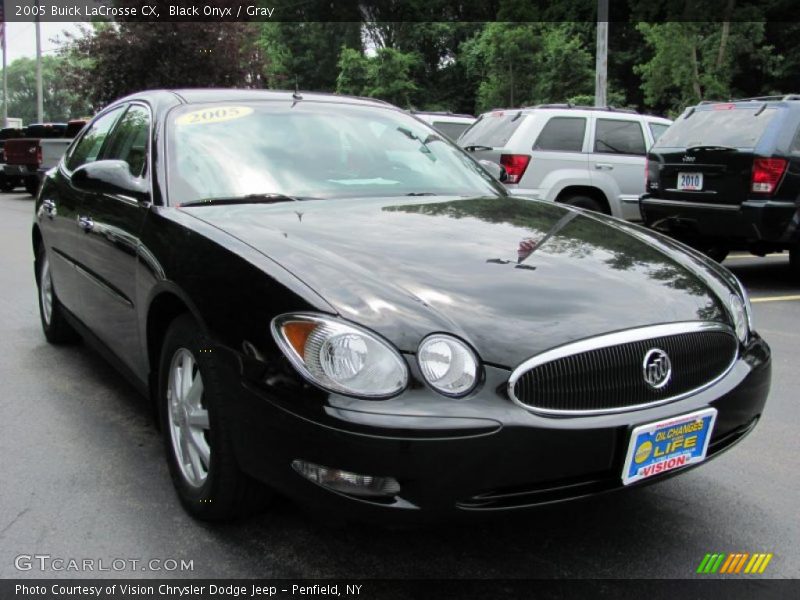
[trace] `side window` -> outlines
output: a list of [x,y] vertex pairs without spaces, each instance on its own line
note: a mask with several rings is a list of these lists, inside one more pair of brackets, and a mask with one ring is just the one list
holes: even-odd
[[594,153],[637,155],[643,155],[647,152],[641,124],[637,121],[628,121],[605,119],[597,119],[594,146]]
[[587,119],[574,117],[553,117],[545,125],[533,146],[533,150],[543,150],[573,152],[582,152]]
[[669,127],[669,125],[653,122],[648,123],[653,139],[654,143],[658,141],[658,140]]
[[97,160],[109,132],[110,131],[122,112],[122,108],[117,108],[97,119],[85,132],[82,138],[72,148],[69,154],[66,158],[66,168],[71,171],[83,165]]
[[128,163],[131,174],[137,177],[141,177],[145,175],[147,160],[149,136],[150,116],[149,110],[143,106],[135,104],[130,106],[125,115],[121,118],[112,135],[103,154],[103,159],[113,159],[122,160]]
[[800,127],[796,130],[794,138],[790,147],[790,152],[795,153],[800,153],[800,128]]

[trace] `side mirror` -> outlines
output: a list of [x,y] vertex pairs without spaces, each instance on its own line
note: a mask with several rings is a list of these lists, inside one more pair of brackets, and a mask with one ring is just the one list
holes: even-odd
[[75,186],[83,191],[104,194],[128,197],[140,202],[149,200],[149,190],[145,178],[138,178],[132,175],[127,162],[120,160],[100,160],[80,166],[72,173],[72,181]]
[[507,173],[505,168],[501,165],[492,161],[483,159],[479,161],[482,167],[486,170],[496,179],[502,183],[507,181]]

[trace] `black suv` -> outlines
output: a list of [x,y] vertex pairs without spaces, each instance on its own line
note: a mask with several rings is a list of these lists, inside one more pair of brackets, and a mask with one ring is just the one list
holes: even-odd
[[642,218],[647,226],[664,232],[722,261],[730,250],[746,250],[758,255],[789,250],[793,270],[800,274],[800,95],[752,98],[725,102],[705,102],[687,109],[648,151],[646,192],[639,201]]

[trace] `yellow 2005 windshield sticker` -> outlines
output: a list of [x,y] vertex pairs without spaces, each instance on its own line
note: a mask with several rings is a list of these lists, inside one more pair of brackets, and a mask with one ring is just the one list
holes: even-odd
[[176,119],[176,124],[181,125],[202,125],[223,122],[241,118],[253,113],[253,108],[242,106],[222,106],[220,107],[210,107],[190,112],[183,115]]

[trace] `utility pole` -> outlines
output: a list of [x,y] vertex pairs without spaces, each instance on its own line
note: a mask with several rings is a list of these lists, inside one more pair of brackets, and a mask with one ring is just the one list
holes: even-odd
[[[36,49],[36,82],[37,104],[37,122],[41,123],[44,122],[43,107],[43,94],[42,75],[41,52],[41,43],[40,20],[39,16],[36,16],[35,23]],[[39,5],[38,0],[37,1],[37,8]]]
[[608,0],[598,0],[598,9],[596,39],[596,66],[595,89],[595,106],[602,107],[607,106],[607,80],[608,50],[608,17],[609,11],[608,4]]
[[3,7],[0,4],[0,37],[2,37],[2,52],[3,56],[2,61],[2,68],[3,72],[2,83],[3,104],[2,115],[2,128],[8,127],[8,99],[7,76],[7,61],[6,36]]

